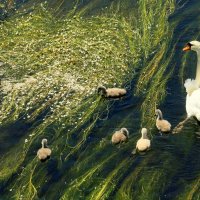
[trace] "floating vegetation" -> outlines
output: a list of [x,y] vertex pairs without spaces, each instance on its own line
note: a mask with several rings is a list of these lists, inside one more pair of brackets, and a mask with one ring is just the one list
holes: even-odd
[[15,0],[1,0],[0,3],[0,20],[2,20],[6,18],[15,8],[16,4]]
[[[17,137],[17,142],[6,151],[0,162],[0,181],[8,199],[40,199],[44,197],[48,199],[110,199],[114,196],[118,199],[132,199],[145,189],[150,192],[157,191],[151,197],[157,199],[176,169],[172,170],[171,174],[164,169],[153,169],[149,172],[145,166],[157,155],[153,153],[147,158],[130,158],[129,152],[133,150],[138,135],[134,135],[135,131],[131,132],[130,142],[123,146],[120,151],[110,144],[110,140],[113,130],[97,129],[107,107],[111,107],[113,101],[107,101],[96,93],[99,85],[107,87],[125,87],[140,99],[139,111],[141,111],[141,126],[152,128],[155,104],[160,104],[167,94],[166,85],[173,72],[173,67],[170,62],[174,54],[167,50],[172,35],[173,27],[169,27],[167,20],[169,16],[175,9],[175,2],[171,0],[167,1],[157,0],[137,0],[132,8],[133,1],[128,0],[124,3],[118,1],[106,4],[101,10],[101,1],[90,1],[82,7],[80,2],[76,1],[75,6],[62,18],[55,17],[53,13],[48,10],[45,5],[37,6],[25,14],[14,16],[1,23],[0,28],[1,41],[0,46],[0,60],[6,69],[1,84],[1,91],[0,120],[3,137],[12,138],[16,134],[13,130],[23,124],[21,132]],[[52,157],[44,165],[36,159],[36,152],[43,137],[48,139],[52,152]],[[174,157],[170,155],[165,163],[167,167],[173,161]],[[158,163],[165,159],[166,152],[158,157]],[[125,117],[119,125],[123,125],[130,119]],[[57,11],[61,8],[64,1],[59,1]],[[147,198],[148,193],[143,193],[141,199]],[[163,180],[163,184],[156,185],[158,180]],[[128,13],[123,14],[125,8],[129,8]],[[93,16],[94,8],[98,10]],[[134,80],[134,85],[130,84]]]

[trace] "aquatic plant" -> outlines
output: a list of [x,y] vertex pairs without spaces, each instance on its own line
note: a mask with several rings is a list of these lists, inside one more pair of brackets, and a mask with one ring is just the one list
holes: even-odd
[[[173,55],[166,50],[172,34],[167,21],[169,15],[173,12],[175,5],[174,1],[148,0],[137,0],[132,8],[132,1],[112,3],[95,15],[91,14],[94,7],[100,7],[100,1],[91,1],[86,5],[80,8],[78,0],[66,17],[57,18],[43,5],[23,15],[18,14],[3,22],[0,26],[1,41],[0,46],[0,59],[4,64],[5,72],[1,90],[2,100],[0,108],[0,116],[1,128],[7,134],[10,126],[16,127],[20,124],[25,124],[25,130],[18,138],[17,144],[9,148],[0,162],[0,179],[5,191],[9,192],[7,198],[24,199],[40,199],[45,195],[46,197],[66,199],[108,199],[116,195],[117,199],[123,198],[130,199],[143,190],[143,186],[148,187],[148,191],[153,191],[157,186],[154,181],[160,179],[170,180],[170,176],[163,170],[153,170],[152,174],[147,173],[145,166],[155,154],[141,161],[139,166],[135,167],[137,161],[127,156],[127,152],[131,152],[137,137],[136,133],[130,140],[130,144],[125,145],[119,152],[108,143],[112,130],[105,131],[105,129],[96,130],[95,128],[100,122],[106,108],[112,105],[112,101],[108,102],[97,95],[96,88],[100,85],[111,87],[115,86],[119,87],[130,86],[133,79],[136,84],[132,90],[141,100],[141,124],[151,128],[154,113],[155,103],[159,104],[166,94],[166,84],[173,70],[167,71],[168,66]],[[52,152],[52,159],[42,166],[34,157],[41,140],[44,136],[48,139]],[[123,9],[130,7],[128,13],[124,15]],[[150,178],[153,173],[152,180],[148,184],[145,180]],[[60,1],[57,12],[61,6],[64,1]],[[166,165],[173,159],[170,155]],[[129,120],[128,115],[121,124]],[[131,187],[137,187],[139,190],[133,191]],[[139,181],[138,185],[133,184],[135,180]],[[13,155],[17,157],[13,163]],[[156,192],[153,197],[158,198]],[[163,160],[164,155],[158,159]],[[99,140],[91,140],[95,137]],[[141,198],[146,198],[145,194]]]

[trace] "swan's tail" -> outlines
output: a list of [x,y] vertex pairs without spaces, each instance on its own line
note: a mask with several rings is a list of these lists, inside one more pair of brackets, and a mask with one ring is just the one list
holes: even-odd
[[186,89],[187,94],[190,96],[193,92],[194,91],[198,89],[199,88],[197,83],[196,80],[188,79],[187,79],[184,84],[184,86]]

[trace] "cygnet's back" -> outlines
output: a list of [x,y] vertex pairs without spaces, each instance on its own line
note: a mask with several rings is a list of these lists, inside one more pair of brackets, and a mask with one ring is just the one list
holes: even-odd
[[146,128],[142,128],[141,134],[142,132],[142,137],[137,141],[136,145],[136,149],[138,149],[140,151],[145,151],[150,148],[151,143],[147,136],[147,130]]

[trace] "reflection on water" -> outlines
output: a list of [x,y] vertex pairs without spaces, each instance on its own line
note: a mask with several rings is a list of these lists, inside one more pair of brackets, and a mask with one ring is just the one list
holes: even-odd
[[[28,120],[24,123],[24,113],[20,112],[16,119],[7,127],[4,123],[0,130],[0,154],[4,163],[8,170],[0,167],[1,187],[0,191],[4,199],[39,199],[151,199],[200,199],[200,163],[199,156],[200,150],[199,135],[200,129],[195,120],[190,120],[179,134],[159,136],[154,124],[155,120],[152,114],[156,102],[160,107],[166,119],[170,121],[173,127],[185,118],[185,92],[182,84],[186,78],[195,77],[196,58],[193,52],[183,54],[182,48],[188,41],[199,39],[200,25],[200,0],[178,1],[174,13],[169,16],[169,28],[160,26],[158,30],[163,29],[168,33],[152,32],[150,27],[143,27],[143,37],[139,40],[144,44],[137,44],[138,56],[133,58],[138,60],[137,67],[131,68],[135,61],[130,61],[131,53],[125,58],[128,62],[126,66],[134,71],[134,75],[129,77],[127,82],[119,80],[118,84],[124,84],[128,91],[128,95],[123,99],[116,101],[110,100],[108,104],[105,100],[86,97],[82,108],[77,104],[72,108],[83,113],[85,122],[78,125],[72,120],[80,118],[71,111],[69,102],[67,112],[74,114],[67,123],[73,121],[73,125],[60,129],[59,119],[54,123],[50,120],[48,126],[43,125],[43,120],[51,109],[42,100],[38,102],[38,115],[31,110],[30,119],[33,115],[33,120]],[[123,14],[124,10],[130,3],[108,3],[104,1],[82,1],[79,5],[81,11],[80,15],[90,16],[96,13],[106,14],[108,5]],[[152,147],[150,151],[144,154],[130,155],[140,134],[140,130],[143,126],[147,126],[152,140]],[[45,163],[39,163],[35,157],[38,147],[39,149],[43,130],[49,138],[53,138],[50,145],[54,153],[49,161]],[[126,127],[130,133],[130,141],[119,148],[111,145],[110,141],[112,133],[122,127]],[[114,38],[120,41],[116,44],[122,49],[119,55],[124,60],[122,53],[131,51],[131,41],[135,38],[129,37],[130,31],[123,18],[123,27],[119,28],[126,32],[126,42],[130,45],[128,50],[123,45],[121,38]],[[69,84],[73,78],[77,80],[71,84],[79,91],[83,84],[81,77],[66,77]],[[147,4],[149,8],[149,20],[145,13],[140,24],[153,24],[153,17],[151,6]],[[57,77],[53,68],[52,83],[57,87],[55,82],[60,84],[65,83],[63,76]],[[93,52],[83,49],[91,54],[100,49],[104,54],[100,39],[93,40],[99,44]],[[68,12],[65,3],[59,2],[59,12],[64,13]],[[68,91],[65,98],[70,98],[69,94],[78,101],[79,95],[75,96],[77,91]],[[148,44],[148,34],[162,35]],[[43,70],[38,76],[48,78],[50,73]],[[15,74],[24,85],[28,79],[22,79],[23,75]],[[111,25],[109,31],[114,34],[111,22],[116,23],[118,28],[118,21],[108,21]],[[24,137],[30,134],[30,143],[24,143]],[[80,29],[90,25],[79,22],[75,25],[81,24]],[[104,64],[107,71],[106,66],[113,66],[105,61],[99,62]],[[96,82],[91,79],[90,87],[95,87]],[[140,2],[140,9],[144,11],[146,6]],[[72,59],[72,70],[78,61]],[[133,13],[138,3],[129,8]],[[118,80],[125,77],[116,73]],[[103,31],[103,22],[97,19]],[[126,18],[132,17],[131,13],[127,12]],[[151,43],[154,48],[155,53],[151,53]],[[117,50],[110,46],[109,48],[117,54]],[[86,84],[84,90],[91,92]],[[110,41],[106,38],[105,43],[111,45]],[[138,54],[150,56],[146,59]],[[11,83],[5,79],[7,84],[21,84],[19,83]],[[53,117],[60,116],[59,110]],[[19,163],[14,169],[13,162]],[[124,63],[115,62],[122,67]],[[86,74],[87,69],[79,71]],[[44,109],[40,112],[40,103]],[[110,85],[109,81],[116,80],[111,78],[107,80]],[[87,62],[88,54],[84,53]],[[69,10],[75,6],[70,4]],[[86,108],[90,108],[88,112],[84,112]],[[12,114],[13,107],[8,111]],[[9,173],[9,166],[13,170]],[[72,29],[74,24],[69,23]],[[98,59],[96,56],[89,59]],[[29,91],[29,87],[26,94],[30,95]],[[43,86],[47,83],[45,78]],[[28,100],[24,98],[25,105]],[[55,92],[55,94],[59,97],[59,93]],[[52,0],[50,6],[54,5]],[[71,16],[76,12],[72,11]],[[59,91],[60,87],[54,90]],[[53,53],[55,49],[50,49]],[[71,75],[71,71],[66,73]],[[147,73],[147,78],[143,79]],[[100,8],[104,8],[102,12]],[[0,59],[4,59],[3,55]],[[37,67],[36,71],[40,71]],[[39,133],[38,137],[34,137]]]

